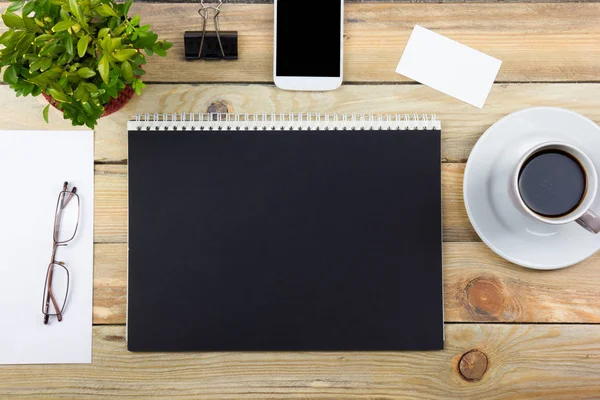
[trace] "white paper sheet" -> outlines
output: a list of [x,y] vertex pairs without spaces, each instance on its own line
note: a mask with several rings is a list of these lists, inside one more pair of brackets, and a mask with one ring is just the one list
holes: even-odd
[[398,73],[479,108],[482,108],[488,96],[501,65],[501,61],[420,26],[416,25],[407,44],[396,71]]
[[[92,131],[0,131],[0,364],[90,363],[92,355],[93,225],[94,187],[94,140]],[[51,256],[54,215],[57,199],[65,180],[77,187],[81,202],[81,213],[79,229],[73,242],[57,251],[57,260],[64,261],[70,272],[71,286],[62,322],[57,322],[56,317],[51,317],[48,325],[43,325],[42,302],[45,277]]]

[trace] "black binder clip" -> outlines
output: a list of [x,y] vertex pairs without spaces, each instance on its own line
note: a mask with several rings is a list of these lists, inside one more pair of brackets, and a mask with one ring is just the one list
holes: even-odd
[[[237,31],[228,31],[220,32],[219,25],[219,16],[223,2],[224,1],[220,0],[217,6],[208,6],[204,4],[204,0],[200,1],[202,7],[198,12],[203,19],[203,31],[186,31],[184,35],[185,55],[185,60],[223,60],[238,60],[238,35]],[[214,17],[215,31],[206,31],[209,10],[214,10]]]

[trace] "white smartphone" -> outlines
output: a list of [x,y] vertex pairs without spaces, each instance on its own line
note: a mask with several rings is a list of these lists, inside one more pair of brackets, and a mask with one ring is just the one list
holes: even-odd
[[275,43],[274,66],[274,81],[277,87],[286,90],[313,91],[324,91],[337,89],[342,83],[343,77],[343,37],[344,15],[344,0],[319,0],[314,7],[308,6],[305,1],[297,0],[275,0]]

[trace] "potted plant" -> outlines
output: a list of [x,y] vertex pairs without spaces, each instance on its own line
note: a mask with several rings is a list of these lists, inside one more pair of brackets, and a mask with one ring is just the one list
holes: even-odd
[[74,125],[86,125],[93,129],[99,118],[120,108],[135,92],[139,95],[144,87],[141,77],[144,73],[142,67],[146,62],[146,55],[166,56],[166,51],[173,45],[165,41],[158,41],[158,36],[146,25],[141,26],[139,14],[131,18],[127,16],[133,0],[120,4],[112,0],[14,0],[2,17],[3,22],[9,29],[0,36],[0,67],[6,67],[2,78],[15,91],[17,96],[36,96],[43,94],[50,103],[43,111],[44,120],[48,121],[48,109],[51,104],[61,110],[65,119],[70,119]]

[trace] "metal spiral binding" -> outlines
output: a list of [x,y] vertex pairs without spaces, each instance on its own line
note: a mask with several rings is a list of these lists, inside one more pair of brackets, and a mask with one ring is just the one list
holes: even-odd
[[424,114],[324,114],[302,113],[256,113],[252,114],[202,113],[156,113],[152,114],[138,114],[128,124],[128,130],[169,131],[215,131],[238,130],[249,131],[282,130],[308,131],[323,130],[441,130],[441,124],[434,115]]

